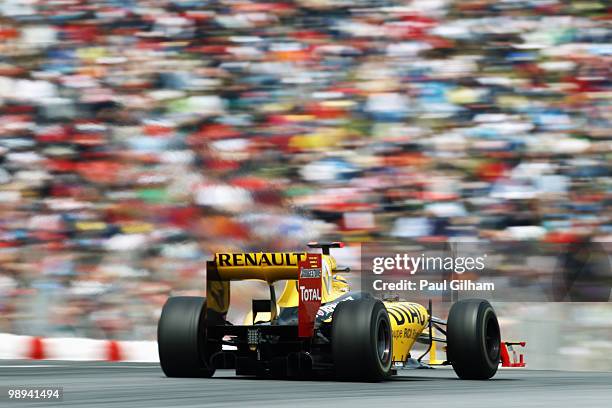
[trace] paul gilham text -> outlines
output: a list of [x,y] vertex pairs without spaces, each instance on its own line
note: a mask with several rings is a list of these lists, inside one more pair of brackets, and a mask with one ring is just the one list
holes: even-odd
[[495,291],[495,284],[491,282],[477,282],[470,280],[447,280],[432,282],[422,279],[417,281],[413,281],[404,279],[396,281],[389,282],[379,279],[373,281],[373,289],[377,291],[414,291],[418,290],[435,291],[453,290],[464,291]]

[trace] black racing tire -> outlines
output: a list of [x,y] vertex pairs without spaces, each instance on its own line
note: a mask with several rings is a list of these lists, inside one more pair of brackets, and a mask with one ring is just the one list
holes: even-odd
[[332,353],[336,377],[341,380],[370,381],[381,381],[387,379],[392,373],[392,340],[391,325],[387,311],[383,303],[373,298],[361,298],[356,300],[340,302],[336,307],[333,314],[331,335],[332,341]]
[[206,366],[205,359],[209,354],[206,349],[205,326],[205,317],[206,299],[202,297],[170,297],[164,305],[158,325],[158,349],[161,368],[167,377],[211,377],[216,369]]
[[497,371],[500,360],[500,350],[501,338],[499,324],[494,310],[488,301],[480,299],[468,299],[459,301],[452,305],[449,313],[447,325],[447,357],[452,365],[455,372],[459,378],[469,380],[486,380],[494,376]]

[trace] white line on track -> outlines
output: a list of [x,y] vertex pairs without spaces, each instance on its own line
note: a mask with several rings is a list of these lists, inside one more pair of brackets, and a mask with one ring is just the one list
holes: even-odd
[[66,365],[56,364],[51,364],[29,365],[4,365],[0,364],[0,369],[5,368],[39,368],[50,367],[73,368],[79,368],[77,369],[86,368],[152,368],[156,365],[141,366],[129,365],[87,365],[87,366],[75,364]]
[[66,367],[62,365],[46,365],[48,364],[40,365],[1,365],[0,363],[0,368],[29,368],[48,367]]

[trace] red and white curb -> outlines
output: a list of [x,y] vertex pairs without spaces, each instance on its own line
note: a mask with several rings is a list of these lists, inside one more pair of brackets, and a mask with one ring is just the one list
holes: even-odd
[[64,360],[91,361],[119,361],[142,362],[159,362],[157,341],[128,341],[100,340],[84,338],[50,338],[0,333],[0,359]]

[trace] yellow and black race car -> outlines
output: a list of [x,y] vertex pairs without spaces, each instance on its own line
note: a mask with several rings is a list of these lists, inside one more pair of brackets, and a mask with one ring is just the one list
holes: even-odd
[[[416,303],[378,300],[367,293],[350,291],[346,280],[341,275],[349,268],[339,268],[329,249],[341,247],[341,243],[309,243],[310,248],[320,248],[323,253],[217,253],[212,261],[207,261],[207,297],[170,297],[164,306],[158,326],[158,344],[161,367],[168,377],[211,377],[217,369],[235,369],[238,375],[268,375],[276,377],[302,377],[317,372],[333,373],[338,379],[374,381],[384,380],[409,361],[415,362],[410,353],[416,342],[427,344],[430,350],[434,343],[446,343],[446,359],[439,362],[451,365],[461,379],[489,379],[495,374],[501,361],[508,366],[508,343],[502,343],[498,321],[492,306],[485,300],[469,299],[452,304],[447,321],[431,316],[431,302],[428,308]],[[269,283],[270,299],[252,301],[252,309],[243,325],[232,325],[226,319],[230,304],[230,281],[256,279]],[[273,283],[282,280],[286,281],[282,294],[277,298]]]

